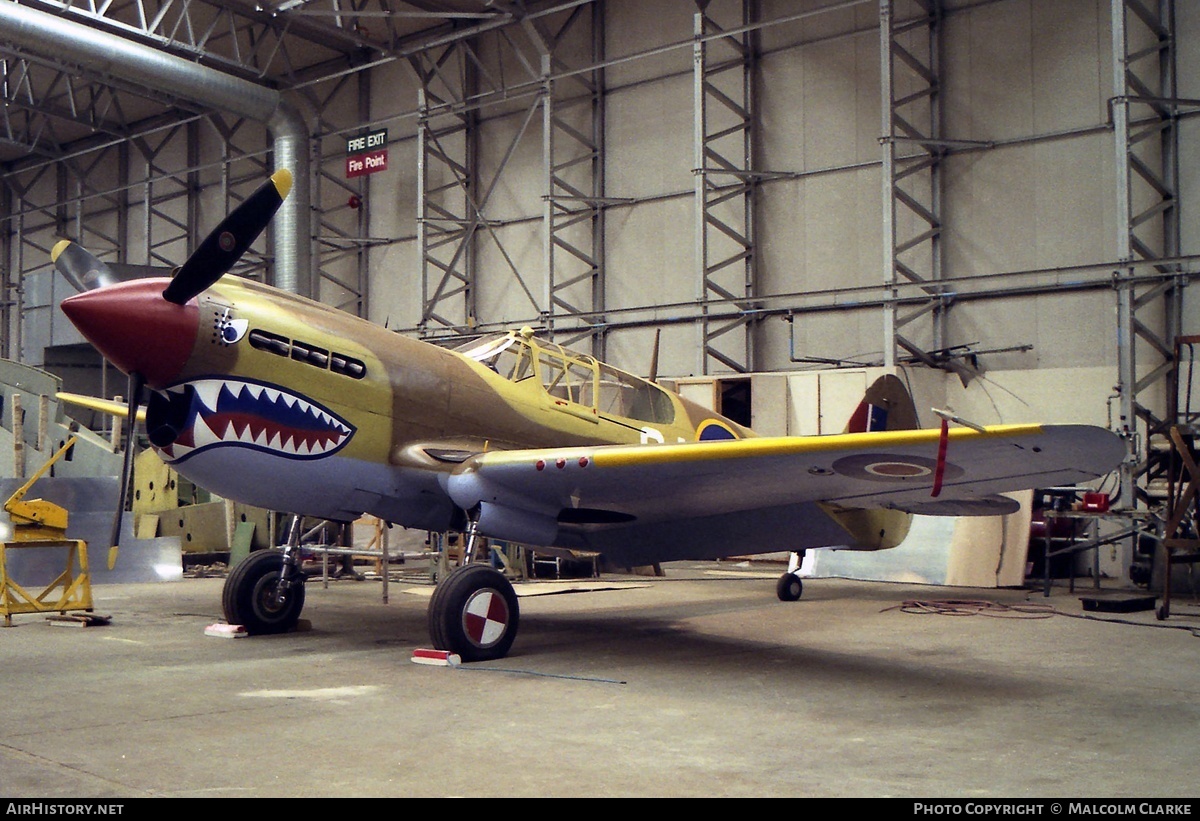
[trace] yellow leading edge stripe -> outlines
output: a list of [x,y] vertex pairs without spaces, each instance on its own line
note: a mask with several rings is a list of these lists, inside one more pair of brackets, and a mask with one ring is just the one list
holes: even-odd
[[[607,467],[703,461],[743,457],[787,455],[850,449],[872,449],[911,445],[937,444],[941,436],[941,429],[911,430],[857,433],[796,437],[768,437],[673,444],[577,447],[560,449],[540,449],[535,452],[542,457],[551,454],[571,460],[585,455],[598,467]],[[1041,424],[1013,424],[987,427],[983,433],[964,427],[948,429],[948,440],[952,441],[1036,435],[1044,431]],[[479,457],[481,464],[492,465],[527,464],[531,457],[531,451],[494,451]]]

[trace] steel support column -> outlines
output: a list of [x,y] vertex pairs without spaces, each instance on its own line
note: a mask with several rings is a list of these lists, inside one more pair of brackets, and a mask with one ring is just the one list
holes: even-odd
[[[571,73],[559,80],[550,79],[568,68],[562,55],[567,53],[591,66],[604,63],[604,4],[592,3],[589,13],[577,8],[552,33],[539,26],[544,84],[542,99],[543,127],[543,238],[545,278],[544,320],[552,337],[559,317],[587,329],[560,340],[565,344],[578,347],[578,340],[586,340],[592,355],[605,358],[606,328],[603,313],[605,302],[604,225],[605,207],[614,201],[605,197],[604,166],[604,70],[600,68],[583,73]],[[587,44],[586,52],[563,48],[568,36],[571,42]]]
[[[885,365],[894,366],[898,347],[934,368],[945,366],[934,354],[946,348],[946,313],[949,306],[938,283],[942,278],[942,159],[955,147],[980,144],[943,139],[940,88],[941,0],[907,0],[903,3],[904,21],[899,23],[895,0],[880,0],[880,22],[883,218],[883,274],[894,297],[898,295],[900,282],[917,283],[931,300],[901,314],[897,302],[885,306],[883,320],[883,345]],[[927,317],[925,327],[902,334],[900,330],[922,317]]]
[[[457,81],[443,68],[465,44],[447,47],[439,54],[421,54],[411,62],[420,79],[418,132],[417,235],[422,281],[422,310],[419,325],[422,336],[448,328],[464,334],[476,323],[474,238],[478,224],[478,211],[472,207],[472,198],[477,188],[477,111],[472,108],[456,112],[450,102],[470,95],[475,75],[472,61],[467,59]],[[433,89],[435,80],[452,83],[441,95]]]
[[1117,226],[1117,259],[1130,265],[1114,271],[1118,316],[1118,352],[1120,423],[1128,437],[1128,457],[1121,471],[1121,498],[1128,507],[1138,502],[1156,503],[1151,486],[1167,469],[1150,441],[1168,428],[1175,397],[1165,396],[1175,366],[1175,342],[1182,329],[1182,290],[1188,280],[1182,276],[1139,287],[1133,262],[1165,260],[1154,269],[1163,274],[1181,271],[1180,265],[1164,261],[1180,254],[1180,228],[1178,214],[1178,118],[1182,107],[1195,108],[1197,101],[1177,99],[1174,1],[1111,0],[1113,95],[1110,105],[1114,136]]
[[[15,359],[19,348],[15,349],[14,328],[18,326],[20,321],[19,312],[14,310],[16,286],[12,261],[14,238],[17,234],[17,230],[12,220],[0,220],[0,357]],[[13,213],[13,201],[12,190],[6,185],[0,184],[0,213],[8,215]]]
[[[369,249],[381,241],[369,237],[370,193],[372,174],[346,178],[345,141],[339,137],[327,155],[319,151],[312,198],[317,226],[314,257],[316,280],[313,293],[319,300],[361,317],[369,316]],[[329,103],[344,95],[354,95],[357,100],[357,122],[364,124],[370,123],[371,72],[364,71],[338,78],[321,89],[321,99],[315,107],[320,112],[326,111]],[[321,120],[317,130],[326,133],[338,131],[338,124]]]
[[[754,369],[753,334],[755,319],[756,266],[755,205],[758,179],[756,175],[756,93],[758,46],[758,3],[754,0],[742,0],[737,24],[722,26],[715,18],[710,0],[698,0],[693,29],[695,254],[697,297],[700,307],[698,373],[708,374],[716,368],[743,374]],[[715,319],[712,313],[724,313],[732,306],[739,312],[734,319]],[[736,28],[738,33],[725,35],[724,30]]]

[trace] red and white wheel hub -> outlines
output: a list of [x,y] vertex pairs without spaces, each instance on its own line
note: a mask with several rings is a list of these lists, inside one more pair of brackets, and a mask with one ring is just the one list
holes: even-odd
[[469,598],[463,610],[463,628],[469,640],[478,647],[488,647],[502,639],[507,631],[510,617],[508,605],[503,595],[493,589],[484,589],[476,592]]

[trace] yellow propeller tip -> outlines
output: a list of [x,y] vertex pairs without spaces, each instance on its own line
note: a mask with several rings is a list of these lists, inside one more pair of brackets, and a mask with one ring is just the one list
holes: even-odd
[[284,168],[277,171],[270,177],[281,198],[286,198],[293,184],[293,176],[289,169]]
[[72,240],[64,239],[56,243],[51,250],[50,255],[52,262],[56,262],[58,257],[72,244]]
[[113,570],[117,559],[118,551],[118,546],[111,546],[108,553],[107,565],[109,570]]

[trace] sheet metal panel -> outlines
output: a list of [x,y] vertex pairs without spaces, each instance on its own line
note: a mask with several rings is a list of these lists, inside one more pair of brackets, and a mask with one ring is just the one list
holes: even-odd
[[[44,499],[64,507],[69,513],[67,538],[86,541],[88,545],[88,561],[92,584],[176,581],[182,578],[182,557],[179,537],[134,539],[132,515],[123,516],[120,552],[114,569],[108,570],[108,550],[119,485],[117,477],[81,478],[46,477],[38,481],[26,496],[27,500]],[[66,568],[67,547],[28,548],[24,547],[7,550],[7,569],[12,580],[26,588],[48,585]],[[0,499],[7,500],[24,482],[18,479],[0,479]]]

